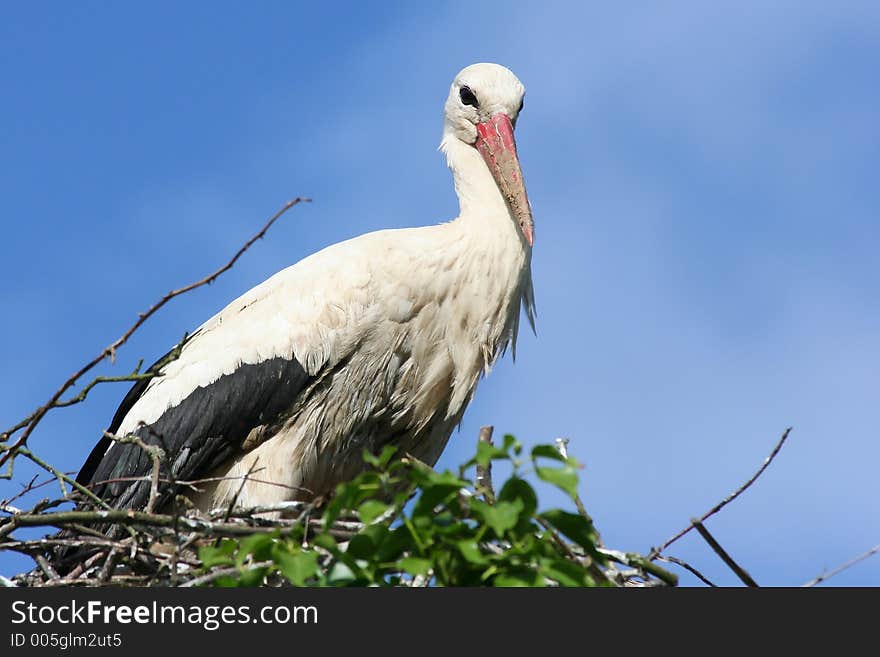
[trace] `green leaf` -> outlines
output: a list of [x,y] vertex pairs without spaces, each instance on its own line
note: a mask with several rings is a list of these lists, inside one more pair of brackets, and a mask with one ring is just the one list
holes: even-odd
[[460,490],[469,486],[469,482],[463,480],[449,472],[428,474],[421,483],[421,493],[412,512],[414,518],[418,516],[429,517],[433,515],[433,510],[438,504],[447,503],[456,498]]
[[379,517],[388,510],[389,506],[386,504],[377,500],[367,500],[362,503],[358,509],[358,513],[360,518],[363,523],[368,524],[372,523],[375,519]]
[[512,476],[504,484],[499,493],[497,498],[499,502],[513,502],[517,500],[522,502],[521,518],[531,518],[537,509],[538,503],[536,493],[530,484],[520,477]]
[[365,462],[380,470],[384,470],[398,449],[392,445],[387,445],[382,448],[379,454],[375,454],[365,449],[363,453],[363,458]]
[[523,501],[519,499],[510,502],[504,501],[500,501],[492,507],[481,500],[471,500],[471,508],[482,520],[487,525],[491,528],[497,537],[502,538],[507,530],[511,529],[517,524],[520,514],[524,507]]
[[282,575],[293,584],[297,586],[305,586],[307,581],[316,575],[319,567],[317,553],[310,551],[300,551],[295,553],[283,552],[276,555],[276,562]]
[[199,549],[199,557],[204,568],[208,569],[218,565],[230,565],[234,563],[233,556],[238,544],[232,539],[225,538],[216,546],[205,546]]
[[545,445],[537,445],[532,448],[531,453],[531,458],[534,460],[540,457],[548,458],[554,460],[562,462],[567,462],[567,460],[554,446],[543,444]]
[[380,562],[394,561],[403,553],[414,548],[414,543],[411,535],[407,527],[402,524],[390,531],[382,542],[377,541],[378,547],[375,557]]
[[351,538],[346,551],[350,555],[357,559],[370,559],[375,553],[376,547],[371,537],[363,533],[359,533]]
[[261,585],[269,569],[265,567],[261,567],[259,568],[244,568],[240,571],[239,580],[239,586],[246,587],[256,587]]
[[269,558],[272,546],[275,541],[274,535],[263,533],[256,533],[241,539],[236,557],[236,562],[240,567],[250,555],[254,561],[262,561]]
[[503,448],[506,452],[510,452],[512,450],[514,454],[518,456],[521,453],[522,447],[521,443],[511,434],[505,434],[503,438]]
[[363,501],[376,495],[382,488],[381,474],[372,471],[362,473],[352,480],[338,485],[333,497],[328,504],[323,516],[324,527],[328,529],[343,512],[355,510]]
[[437,486],[456,490],[468,486],[470,482],[463,479],[448,471],[440,472],[430,471],[426,472],[421,470],[417,472],[420,476],[424,477],[425,485],[430,486]]
[[357,578],[353,570],[348,565],[343,562],[337,562],[333,564],[327,577],[328,583],[335,586],[344,585],[354,582]]
[[225,575],[220,577],[219,577],[211,582],[212,585],[219,588],[231,588],[240,586],[240,580],[232,576]]
[[540,514],[540,517],[565,536],[590,552],[595,554],[596,533],[591,523],[581,515],[564,511],[559,509],[553,509]]
[[553,484],[568,494],[573,500],[577,495],[578,474],[571,466],[567,465],[559,468],[536,466],[535,471],[538,477],[545,482]]
[[478,565],[482,565],[488,563],[487,559],[482,553],[476,541],[472,539],[466,539],[457,542],[456,545],[464,558],[470,563]]
[[442,531],[450,528],[454,529],[461,521],[461,519],[451,512],[449,508],[441,508],[430,519],[431,523],[426,523],[433,526],[434,531]]
[[365,526],[358,534],[368,537],[372,542],[374,546],[379,546],[384,541],[385,541],[390,531],[389,527],[381,523]]
[[401,559],[398,563],[399,568],[412,575],[427,575],[430,571],[432,567],[432,563],[430,560],[416,557],[408,557]]
[[595,582],[585,567],[567,559],[558,558],[556,559],[541,559],[540,564],[540,570],[541,574],[563,586],[576,587],[588,587],[595,586]]
[[538,573],[524,568],[522,569],[511,569],[505,572],[502,572],[495,576],[491,584],[496,587],[535,587],[544,586],[545,583]]
[[316,546],[320,547],[333,553],[335,553],[338,549],[337,543],[333,536],[328,533],[317,534],[312,540],[312,543]]
[[508,452],[504,449],[496,447],[486,442],[481,441],[477,443],[477,451],[475,459],[476,463],[484,467],[488,465],[491,460],[504,460],[510,458]]

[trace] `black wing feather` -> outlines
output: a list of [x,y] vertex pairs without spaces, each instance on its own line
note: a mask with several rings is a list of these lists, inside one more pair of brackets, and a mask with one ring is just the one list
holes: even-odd
[[[256,364],[242,364],[234,372],[224,375],[209,385],[195,389],[177,405],[168,409],[152,424],[137,428],[134,432],[145,444],[162,446],[166,456],[160,471],[162,481],[191,480],[205,475],[241,449],[242,443],[254,427],[278,425],[294,405],[297,397],[310,378],[296,359],[276,357]],[[97,444],[76,479],[115,508],[144,508],[149,498],[149,481],[129,481],[149,474],[153,466],[149,457],[138,445],[114,442],[105,437]],[[145,393],[147,381],[139,381],[130,390],[114,416],[110,432],[115,433],[134,404]],[[159,507],[176,492],[178,486],[163,484],[160,488]]]
[[[107,430],[110,434],[115,434],[118,430],[127,414],[144,393],[152,378],[144,378],[135,382],[129,390],[117,409]],[[106,437],[102,437],[92,450],[78,473],[76,481],[85,486],[91,482],[97,468],[111,444],[112,440]],[[160,370],[173,360],[171,356],[185,344],[186,339],[182,344],[178,345],[163,356],[149,367],[145,374],[160,375]]]

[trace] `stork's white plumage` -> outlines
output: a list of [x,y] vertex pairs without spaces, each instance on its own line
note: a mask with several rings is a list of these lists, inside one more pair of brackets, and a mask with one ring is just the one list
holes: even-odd
[[[178,358],[161,368],[161,375],[134,386],[119,408],[109,431],[120,435],[135,434],[148,443],[161,443],[166,450],[165,479],[179,480],[218,478],[193,499],[203,509],[232,503],[248,506],[311,497],[325,493],[363,469],[363,449],[377,450],[389,443],[429,464],[435,464],[474,393],[478,380],[516,339],[521,305],[533,326],[534,308],[530,264],[534,228],[513,138],[513,128],[521,110],[524,88],[510,70],[496,64],[475,64],[457,74],[446,102],[442,149],[452,173],[462,212],[450,223],[426,227],[374,232],[327,248],[282,271],[241,296],[200,327],[184,345]],[[77,478],[114,506],[136,508],[146,505],[150,483],[130,479],[150,472],[149,458],[137,445],[111,442],[105,438],[97,445]],[[175,491],[166,487],[163,500]]]

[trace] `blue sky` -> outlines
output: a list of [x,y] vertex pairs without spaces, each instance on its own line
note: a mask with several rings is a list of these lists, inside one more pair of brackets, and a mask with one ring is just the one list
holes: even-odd
[[[118,4],[7,5],[0,28],[0,121],[3,257],[0,261],[0,359],[4,372],[0,424],[10,425],[44,401],[69,374],[116,337],[162,293],[215,269],[288,198],[311,195],[314,204],[293,210],[219,282],[174,302],[147,325],[102,373],[125,374],[141,357],[151,360],[238,294],[321,247],[370,230],[435,223],[458,213],[450,177],[437,150],[447,87],[458,69],[480,60],[509,66],[527,86],[526,108],[516,135],[537,226],[533,266],[538,307],[538,336],[522,334],[515,365],[506,358],[483,384],[439,465],[454,466],[470,452],[479,426],[490,423],[530,444],[569,436],[571,453],[585,463],[580,491],[610,547],[641,552],[660,543],[735,488],[758,467],[786,426],[794,425],[789,443],[758,485],[708,524],[718,539],[761,585],[797,585],[880,542],[878,483],[880,399],[880,286],[877,275],[880,139],[876,64],[880,59],[880,10],[874,2],[661,3],[611,8],[589,3],[336,4],[333,10],[290,3]],[[64,469],[77,470],[126,390],[105,385],[84,405],[48,417],[31,446]],[[670,550],[724,585],[737,582],[698,537],[687,537]],[[835,578],[838,585],[880,585],[880,560],[874,558]],[[0,482],[0,498],[31,476],[21,466],[13,483]],[[9,574],[25,562],[0,553],[0,573]]]

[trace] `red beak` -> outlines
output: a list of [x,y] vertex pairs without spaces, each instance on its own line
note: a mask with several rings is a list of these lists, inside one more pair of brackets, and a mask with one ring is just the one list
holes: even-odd
[[486,121],[477,125],[478,136],[475,146],[482,155],[494,178],[511,212],[518,222],[522,235],[531,247],[534,242],[534,227],[531,209],[528,199],[517,154],[512,124],[510,118],[505,113],[497,113]]

